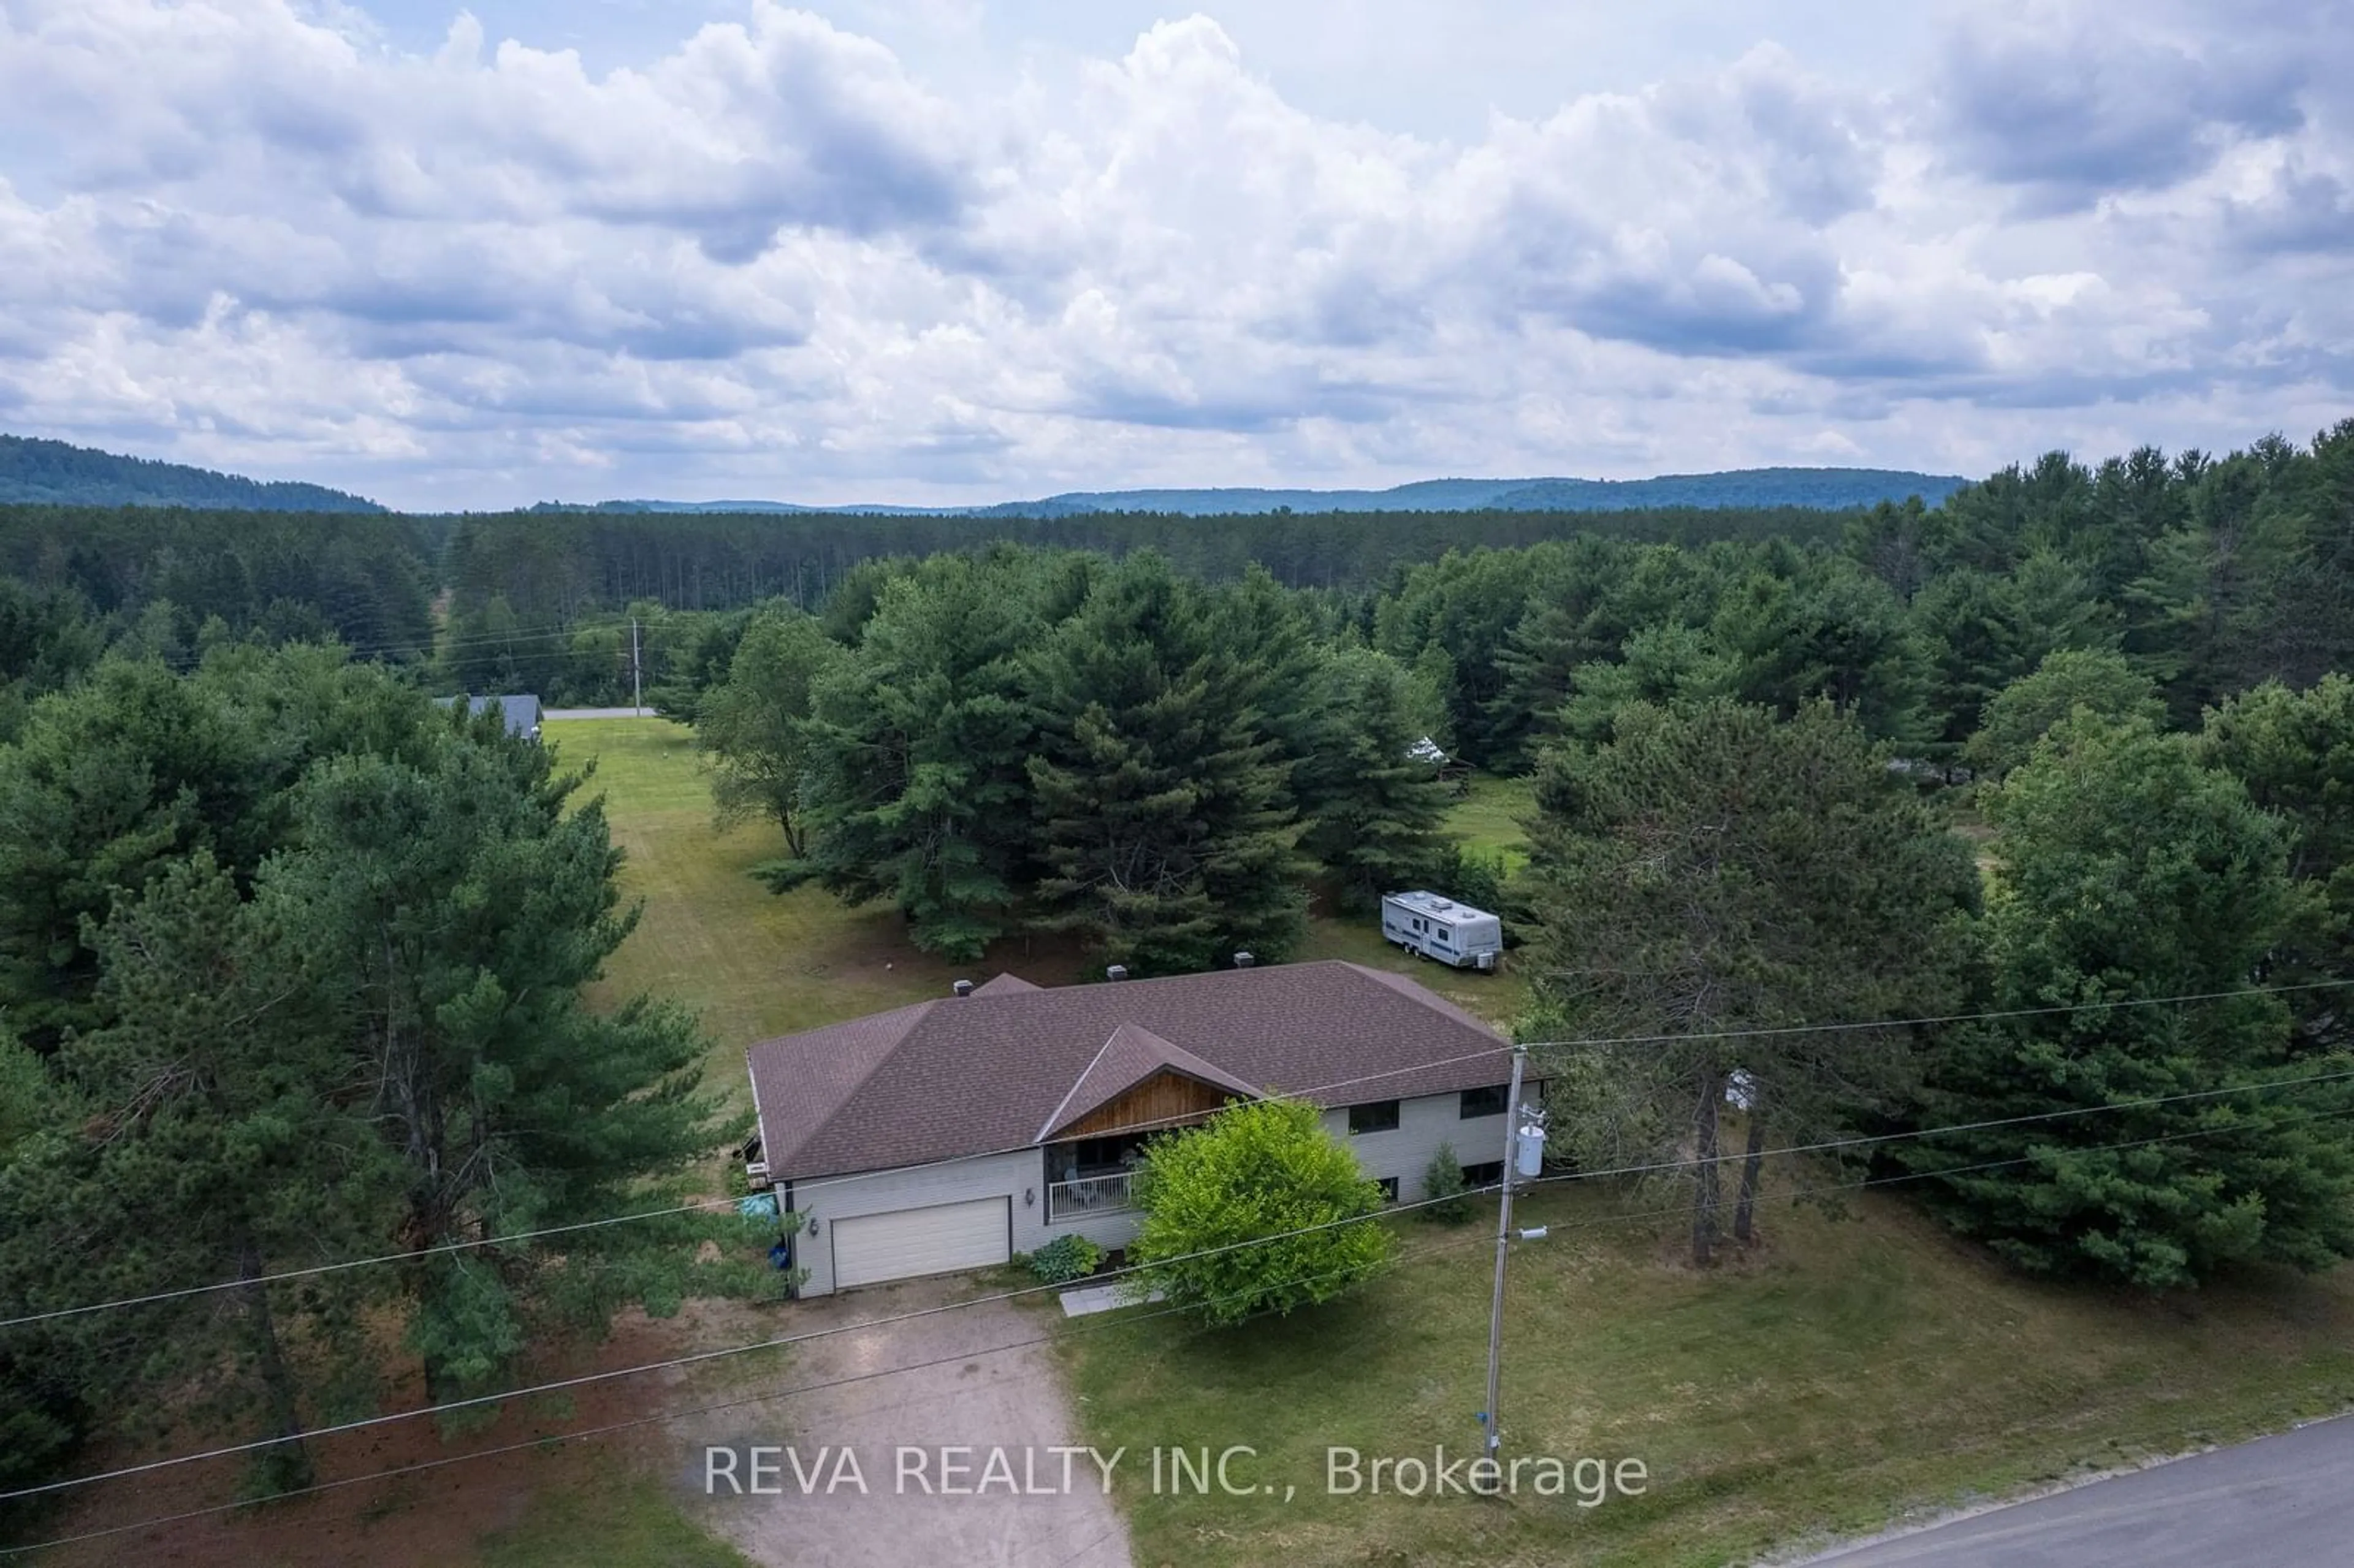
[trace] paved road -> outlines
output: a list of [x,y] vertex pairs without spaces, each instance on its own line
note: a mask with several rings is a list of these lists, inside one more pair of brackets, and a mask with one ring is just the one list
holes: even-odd
[[1819,1568],[2262,1568],[2354,1563],[2354,1420],[2342,1418],[2168,1463],[1818,1559]]

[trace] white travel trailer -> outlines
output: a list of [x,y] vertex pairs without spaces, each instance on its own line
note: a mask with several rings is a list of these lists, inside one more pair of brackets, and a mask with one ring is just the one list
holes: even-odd
[[1500,916],[1426,891],[1418,890],[1384,895],[1381,904],[1384,938],[1423,956],[1455,967],[1493,970],[1502,948]]

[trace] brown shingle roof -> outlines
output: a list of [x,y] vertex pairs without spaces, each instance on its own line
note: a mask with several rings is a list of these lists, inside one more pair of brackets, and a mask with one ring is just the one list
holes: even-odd
[[773,1122],[759,1091],[758,1054],[764,1047],[758,1044],[748,1050],[765,1159],[775,1160],[788,1148],[786,1128],[821,1123],[838,1110],[922,1019],[932,1003],[921,1003],[850,1021],[792,1040],[828,1036],[827,1049],[795,1058],[791,1122]]
[[1246,1097],[1256,1097],[1258,1089],[1136,1024],[1124,1022],[1117,1028],[1033,1139],[1045,1142],[1053,1133],[1076,1121],[1154,1074],[1171,1069]]
[[[1326,1107],[1488,1086],[1508,1077],[1509,1044],[1492,1029],[1403,976],[1331,960],[1052,989],[990,988],[756,1044],[747,1052],[771,1174],[799,1179],[886,1168],[1028,1146],[1071,1116],[1056,1113],[1093,1079],[1102,1083],[1154,1055],[1191,1058],[1180,1070],[1267,1093],[1293,1093]],[[1093,1072],[1123,1025],[1135,1031],[1120,1048],[1121,1067]]]

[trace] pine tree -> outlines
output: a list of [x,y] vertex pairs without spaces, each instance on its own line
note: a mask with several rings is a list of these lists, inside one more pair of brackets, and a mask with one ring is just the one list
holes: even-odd
[[1492,705],[1494,720],[1518,726],[1517,743],[1510,755],[1497,759],[1497,771],[1524,772],[1533,760],[1532,747],[1560,733],[1559,709],[1570,694],[1575,673],[1583,665],[1616,658],[1628,630],[1617,613],[1613,592],[1625,573],[1629,552],[1605,540],[1583,538],[1569,542],[1561,571],[1546,575],[1496,657],[1504,687]]
[[854,654],[812,683],[805,809],[810,833],[807,860],[769,878],[779,888],[810,877],[852,904],[888,897],[904,912],[917,946],[962,960],[977,958],[989,941],[1015,927],[1033,875],[1027,762],[1035,733],[1026,658],[1084,587],[1092,567],[1084,558],[1026,556],[1008,551],[980,559],[942,557],[883,580]]
[[1691,706],[1732,699],[1741,678],[1740,659],[1718,647],[1705,630],[1674,620],[1643,628],[1628,636],[1617,659],[1580,665],[1571,675],[1571,694],[1559,712],[1559,730],[1570,741],[1590,745],[1607,742],[1620,715],[1638,705]]
[[2268,1258],[2316,1269],[2354,1253],[2354,1148],[2342,1119],[2354,1099],[2342,1083],[2266,1089],[2273,1082],[2348,1071],[2348,1058],[2298,1051],[2281,999],[2255,993],[2165,1006],[2109,1006],[2145,999],[2247,991],[2282,936],[2298,924],[2303,898],[2288,875],[2285,833],[2228,773],[2200,766],[2186,737],[2084,715],[2063,722],[1987,802],[2001,860],[1986,916],[1995,1010],[2069,1009],[1978,1024],[1952,1034],[1932,1058],[1921,1118],[1931,1126],[2032,1119],[1927,1137],[1895,1148],[1903,1164],[1931,1176],[1932,1203],[1955,1228],[2031,1270],[2094,1275],[2148,1288],[2190,1285],[2232,1263]]
[[2274,551],[2264,565],[2249,614],[2255,631],[2250,676],[2280,679],[2298,687],[2314,683],[2328,671],[2354,669],[2354,417],[2316,435],[2308,453],[2266,451],[2268,515],[2265,542]]
[[1452,662],[1448,715],[1455,748],[1484,766],[1501,767],[1511,755],[1531,715],[1498,703],[1508,675],[1499,658],[1526,610],[1534,587],[1531,569],[1534,552],[1479,548],[1466,552],[1455,550],[1408,575],[1400,591],[1385,597],[1377,609],[1374,645],[1402,660],[1413,660],[1436,642]]
[[1282,752],[1252,704],[1257,676],[1224,642],[1200,589],[1178,579],[1160,557],[1140,553],[1097,581],[1076,613],[1055,630],[1032,667],[1040,742],[1029,764],[1039,860],[1048,872],[1038,885],[1043,927],[1077,931],[1110,959],[1154,970],[1202,969],[1235,947],[1273,959],[1289,951],[1305,926],[1305,869]]
[[[210,856],[202,852],[164,867],[138,897],[121,903],[95,938],[111,1023],[66,1042],[58,1066],[83,1100],[80,1179],[61,1211],[42,1217],[44,1229],[109,1238],[100,1250],[71,1249],[78,1265],[57,1287],[72,1300],[132,1296],[207,1279],[259,1280],[263,1274],[376,1250],[398,1205],[398,1166],[356,1111],[361,1078],[300,974],[313,927],[272,906],[247,903]],[[222,1299],[194,1298],[140,1309],[135,1340],[121,1340],[127,1324],[75,1324],[131,1352],[143,1384],[230,1372],[213,1402],[257,1406],[267,1436],[287,1441],[257,1455],[257,1481],[265,1492],[308,1485],[313,1471],[299,1435],[313,1412],[345,1413],[375,1388],[375,1351],[361,1315],[374,1293],[374,1276],[322,1276],[300,1287],[247,1284]]]
[[2046,655],[2032,671],[2003,689],[1984,707],[1979,728],[1964,747],[1964,756],[1977,771],[1998,779],[2027,760],[2044,734],[2080,709],[2112,721],[2158,720],[2165,715],[2157,686],[2119,653],[2103,650],[2062,649]]
[[1749,1140],[1734,1230],[1748,1238],[1769,1122],[1797,1135],[1818,1135],[1892,1106],[1908,1085],[1906,1033],[1898,1030],[1743,1035],[1740,1032],[1918,1015],[1946,1009],[1957,998],[1978,879],[1967,849],[1914,795],[1893,785],[1851,715],[1816,702],[1784,722],[1766,710],[1720,700],[1671,708],[1638,704],[1618,713],[1608,745],[1557,747],[1541,764],[1526,885],[1537,926],[1523,962],[1534,978],[1537,1025],[1549,1033],[1697,1036],[1561,1066],[1560,1121],[1573,1143],[1670,1159],[1686,1138],[1694,1166],[1692,1248],[1696,1264],[1710,1263],[1721,1230],[1717,1121],[1734,1073],[1744,1075]]
[[[2301,693],[2273,681],[2208,711],[2197,745],[2201,758],[2238,778],[2258,807],[2278,815],[2289,832],[2289,875],[2312,894],[2303,923],[2286,934],[2264,961],[2267,978],[2283,985],[2354,979],[2354,677],[2334,673]],[[2334,988],[2289,998],[2306,1046],[2354,1047],[2348,995]]]
[[1929,669],[1898,600],[1880,581],[1836,558],[1808,563],[1787,577],[1765,570],[1750,571],[1723,596],[1707,629],[1710,643],[1737,662],[1733,693],[1740,699],[1788,715],[1808,701],[1821,698],[1853,712],[1870,738],[1914,741],[1925,737],[1922,710]]
[[1315,745],[1295,766],[1295,789],[1308,824],[1299,847],[1325,868],[1345,908],[1373,910],[1384,893],[1425,885],[1435,875],[1445,851],[1441,834],[1447,796],[1434,766],[1410,753],[1425,731],[1416,722],[1411,674],[1386,655],[1364,648],[1341,648],[1328,652],[1308,690],[1322,723]]
[[724,821],[757,813],[777,822],[793,856],[804,854],[808,845],[801,801],[810,768],[810,726],[812,691],[846,655],[825,637],[814,619],[794,608],[762,612],[751,620],[734,652],[726,679],[699,699],[695,728],[698,746],[714,759],[713,796]]
[[411,746],[430,711],[376,671],[346,666],[338,652],[228,647],[210,655],[196,676],[181,677],[161,663],[110,658],[88,679],[36,705],[16,744],[0,749],[0,998],[28,1044],[51,1051],[70,1029],[96,1027],[105,1015],[97,995],[98,958],[85,933],[122,891],[138,892],[161,867],[199,849],[211,854],[242,886],[287,832],[286,788],[313,758],[343,749]]
[[437,1397],[478,1390],[505,1372],[540,1323],[599,1329],[624,1301],[663,1311],[677,1302],[685,1222],[594,1230],[567,1239],[560,1259],[528,1245],[437,1255],[429,1248],[646,1206],[645,1185],[674,1178],[726,1138],[717,1102],[697,1088],[704,1039],[684,1012],[640,999],[610,1011],[590,1011],[581,992],[633,926],[636,913],[618,910],[618,860],[599,802],[567,807],[579,779],[557,774],[546,749],[505,733],[494,718],[456,714],[423,758],[355,756],[317,764],[294,792],[294,848],[272,861],[257,885],[256,902],[305,936],[302,976],[368,1096],[362,1111],[401,1164],[399,1234],[410,1251],[408,1340]]
[[[81,1284],[80,1266],[89,1255],[86,1237],[70,1234],[64,1219],[72,1210],[87,1153],[70,1130],[83,1118],[79,1100],[50,1072],[51,1058],[38,1057],[0,1022],[0,1278],[8,1282],[9,1300],[34,1310],[73,1305]],[[104,1374],[122,1364],[77,1324],[61,1320],[19,1326],[0,1335],[0,1489],[16,1489],[56,1478],[102,1418]],[[5,1529],[28,1505],[0,1503],[0,1529]]]

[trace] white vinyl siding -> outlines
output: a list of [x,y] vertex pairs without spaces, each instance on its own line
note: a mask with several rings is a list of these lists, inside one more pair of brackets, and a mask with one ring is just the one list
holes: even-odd
[[1367,1175],[1374,1180],[1397,1179],[1399,1202],[1412,1202],[1425,1196],[1423,1178],[1440,1144],[1449,1144],[1459,1163],[1475,1164],[1500,1158],[1506,1118],[1501,1113],[1467,1118],[1460,1116],[1461,1096],[1457,1091],[1401,1100],[1398,1126],[1384,1131],[1350,1134],[1348,1107],[1335,1107],[1323,1113],[1326,1128],[1356,1154]]
[[1135,1236],[1144,1218],[1140,1211],[1129,1210],[1115,1213],[1072,1216],[1042,1224],[1039,1245],[1067,1234],[1083,1236],[1108,1251],[1125,1247]]
[[984,1267],[1007,1262],[1011,1250],[1009,1201],[1002,1196],[839,1220],[832,1227],[832,1272],[837,1288]]
[[[856,1255],[873,1240],[855,1234],[865,1222],[945,1208],[995,1213],[991,1225],[975,1225],[971,1234],[989,1231],[995,1250],[973,1261],[939,1264],[941,1272],[1004,1262],[1009,1217],[1012,1252],[1031,1253],[1062,1234],[1080,1234],[1108,1248],[1123,1246],[1133,1237],[1142,1216],[1133,1212],[1101,1213],[1048,1223],[1043,1150],[1030,1148],[933,1164],[810,1180],[794,1191],[790,1206],[818,1224],[818,1231],[796,1238],[796,1262],[808,1272],[800,1294],[813,1298],[885,1276],[837,1277],[836,1226],[851,1233],[840,1257],[856,1270],[866,1266]],[[1438,1143],[1450,1143],[1459,1161],[1471,1165],[1500,1159],[1505,1118],[1500,1115],[1463,1118],[1458,1092],[1402,1100],[1395,1129],[1350,1136],[1345,1106],[1326,1110],[1323,1124],[1357,1155],[1370,1177],[1398,1177],[1401,1201],[1411,1202],[1423,1196],[1422,1179]],[[793,1184],[779,1176],[777,1189],[781,1198]]]

